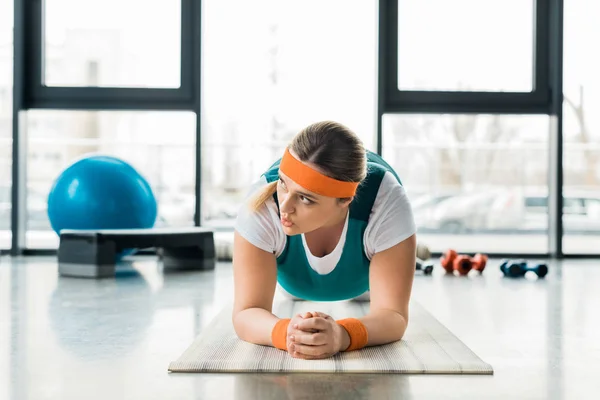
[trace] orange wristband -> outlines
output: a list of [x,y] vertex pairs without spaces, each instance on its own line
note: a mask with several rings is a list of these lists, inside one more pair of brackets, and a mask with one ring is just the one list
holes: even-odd
[[350,344],[348,348],[343,351],[351,351],[355,350],[360,349],[366,346],[368,341],[368,333],[366,328],[363,323],[359,320],[355,318],[348,318],[344,319],[335,321],[343,327],[348,332],[350,339]]
[[287,332],[288,326],[291,320],[292,319],[279,319],[275,325],[272,331],[271,336],[273,346],[279,349],[287,351]]

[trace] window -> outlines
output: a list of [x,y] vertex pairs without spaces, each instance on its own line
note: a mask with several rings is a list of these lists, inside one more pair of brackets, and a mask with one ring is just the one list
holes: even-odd
[[[5,115],[9,114],[12,115],[12,108],[10,107],[12,102],[12,92],[10,91],[10,87],[0,87],[0,115]],[[3,75],[7,75],[6,71],[2,71]],[[10,66],[7,62],[3,67]]]
[[467,0],[398,0],[398,89],[403,90],[527,92],[533,90],[534,28],[534,0],[497,0],[493,1]]
[[600,218],[600,199],[596,198],[592,198],[594,199],[584,199],[584,201],[585,213],[590,216],[596,218]]
[[433,251],[444,251],[452,247],[464,252],[547,252],[548,210],[546,204],[547,195],[549,118],[545,116],[513,115],[420,114],[406,115],[384,115],[383,132],[383,156],[397,172],[402,180],[411,200],[420,238]]
[[545,0],[478,1],[474,0],[380,0],[379,5],[380,24],[378,28],[379,48],[378,54],[379,68],[378,80],[380,89],[379,102],[383,113],[395,113],[530,114],[549,114],[554,110],[551,96],[555,82],[552,78],[549,60],[556,45],[550,26],[555,5]]
[[598,253],[598,243],[600,243],[600,217],[597,206],[600,202],[600,117],[596,111],[600,105],[600,78],[597,73],[600,67],[600,59],[594,55],[595,39],[600,33],[597,22],[600,17],[600,4],[579,0],[564,2],[564,99],[563,108],[564,166],[564,187],[563,224],[564,228],[563,247],[565,253]]
[[548,214],[548,197],[529,197],[529,196],[525,198],[525,205],[527,213],[537,213]]
[[14,279],[11,279],[11,272],[15,273],[13,269],[6,266],[0,269],[0,316],[2,316],[2,321],[0,324],[0,371],[4,372],[0,378],[0,398],[7,399],[14,396],[16,391],[8,376],[7,371],[11,371],[12,356],[14,353],[14,348],[10,338],[13,337],[15,329],[12,325],[15,318],[12,318],[14,308],[11,297],[13,296],[11,285],[13,285]]
[[565,215],[585,215],[584,200],[585,199],[579,198],[566,197],[563,201],[563,211]]
[[0,249],[9,249],[11,245],[11,212],[12,168],[12,112],[13,60],[13,0],[0,0],[0,9],[4,10],[0,15]]
[[[294,135],[310,123],[326,119],[341,122],[357,132],[367,147],[373,149],[376,123],[376,2],[353,0],[279,2],[275,1],[249,2],[241,0],[209,0],[204,2],[203,71],[204,124],[202,150],[203,170],[202,185],[204,224],[231,227],[238,209],[250,186],[282,153],[285,146]],[[331,20],[336,20],[336,29],[331,29]],[[340,9],[345,17],[340,19]]]
[[132,164],[148,181],[152,187],[158,201],[158,218],[155,226],[193,226],[195,196],[195,114],[186,112],[108,112],[86,111],[35,111],[28,112],[27,197],[27,226],[26,245],[30,248],[55,248],[58,244],[58,237],[51,229],[47,214],[47,196],[52,185],[63,169],[84,154],[99,153],[118,157]]
[[158,0],[150,2],[142,0],[93,0],[89,1],[69,0],[47,0],[44,7],[45,22],[44,67],[43,81],[48,86],[136,87],[179,88],[181,81],[181,61],[180,57],[181,41],[181,0]]

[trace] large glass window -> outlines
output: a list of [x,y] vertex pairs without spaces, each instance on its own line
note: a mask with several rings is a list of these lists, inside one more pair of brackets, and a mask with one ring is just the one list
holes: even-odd
[[480,115],[385,115],[383,129],[383,157],[395,168],[403,182],[411,200],[420,238],[434,251],[443,251],[451,247],[464,252],[547,252],[548,213],[547,200],[549,118],[544,116]]
[[11,247],[11,223],[12,151],[12,98],[13,76],[13,0],[0,0],[0,9],[4,10],[0,15],[0,249],[7,249]]
[[67,166],[85,154],[96,153],[116,156],[133,165],[149,182],[156,196],[158,204],[158,218],[155,226],[193,226],[195,194],[195,114],[187,112],[112,112],[80,111],[30,111],[28,115],[27,194],[27,225],[26,246],[32,248],[55,248],[59,240],[50,227],[47,212],[47,196],[54,181]]
[[[346,125],[358,133],[367,147],[373,149],[376,123],[376,40],[377,2],[355,0],[311,1],[282,2],[274,0],[253,2],[238,0],[210,0],[204,2],[203,71],[204,124],[202,149],[203,171],[203,216],[206,225],[232,226],[237,210],[251,183],[279,157],[290,138],[308,124],[322,120],[334,120]],[[330,22],[335,20],[335,30]]]
[[178,88],[180,84],[181,18],[181,0],[155,0],[150,2],[143,0],[46,0],[44,6],[44,27],[45,31],[44,64],[44,83],[48,86],[93,86]]
[[498,0],[494,1],[468,0],[398,0],[398,89],[404,90],[530,92],[533,88],[534,0]]
[[12,343],[12,313],[11,290],[11,268],[5,267],[0,268],[0,372],[0,398],[11,399],[11,387],[15,383],[11,381],[11,364],[13,359],[11,351]]
[[598,74],[600,67],[600,59],[593,50],[596,46],[595,39],[600,33],[598,22],[600,15],[600,4],[581,0],[565,1],[564,40],[564,96],[563,111],[564,157],[563,221],[564,227],[563,248],[565,253],[598,253],[598,245],[600,241],[600,116],[597,111],[600,106],[600,78]]

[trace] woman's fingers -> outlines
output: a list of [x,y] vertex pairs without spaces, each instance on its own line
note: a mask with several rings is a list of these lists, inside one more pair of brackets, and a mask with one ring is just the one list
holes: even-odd
[[312,318],[306,319],[298,322],[294,328],[304,331],[319,330],[323,330],[328,328],[329,324],[324,318],[320,317],[314,317]]
[[293,353],[290,355],[294,358],[302,359],[307,360],[312,360],[323,359],[328,358],[332,356],[331,354],[324,354],[319,356],[315,356],[307,355],[300,353]]
[[324,313],[316,311],[311,311],[297,314],[295,319],[288,332],[288,351],[290,355],[296,358],[307,359],[320,359],[329,357],[333,355],[332,348],[333,344],[332,342],[331,317]]
[[305,312],[297,314],[297,316],[304,319],[314,317],[320,317],[325,319],[330,318],[332,318],[327,314],[322,312],[316,311],[311,311],[309,312]]
[[290,342],[293,343],[316,346],[314,345],[323,345],[327,343],[327,335],[320,333],[305,333],[299,332],[289,336]]
[[316,345],[318,346],[305,345],[296,343],[292,343],[289,348],[292,354],[296,355],[298,352],[302,355],[316,357],[322,356],[326,355],[330,353],[330,345]]

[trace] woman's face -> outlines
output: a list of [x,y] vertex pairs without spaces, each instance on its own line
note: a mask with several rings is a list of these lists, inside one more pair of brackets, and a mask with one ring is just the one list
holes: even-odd
[[287,176],[283,172],[279,171],[279,180],[277,186],[277,194],[280,211],[281,222],[285,233],[289,236],[310,232],[322,227],[331,225],[339,222],[340,218],[345,215],[350,201],[341,202],[336,198],[323,196],[313,193],[298,185]]

